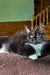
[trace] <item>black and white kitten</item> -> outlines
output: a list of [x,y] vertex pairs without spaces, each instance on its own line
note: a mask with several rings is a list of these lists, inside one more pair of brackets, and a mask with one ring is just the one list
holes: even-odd
[[[40,43],[37,43],[37,39],[36,41],[37,37],[36,38],[37,33],[36,35],[34,31],[32,34],[32,30],[31,32],[27,27],[25,27],[26,31],[26,33],[18,33],[20,34],[17,33],[13,36],[8,39],[3,45],[2,43],[2,47],[0,49],[0,53],[3,52],[10,53],[14,53],[18,55],[24,56],[35,60],[36,59],[37,59],[50,54],[50,40],[46,40]],[[41,39],[41,41],[42,41],[42,40]]]

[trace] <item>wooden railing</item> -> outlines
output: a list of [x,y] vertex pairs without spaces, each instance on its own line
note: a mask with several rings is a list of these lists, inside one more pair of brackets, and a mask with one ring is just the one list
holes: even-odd
[[34,18],[32,14],[31,17],[31,29],[33,29],[36,25],[36,27],[42,23],[44,24],[42,25],[47,25],[48,23],[48,13],[50,6],[50,4],[48,7],[43,10],[38,14],[37,14]]

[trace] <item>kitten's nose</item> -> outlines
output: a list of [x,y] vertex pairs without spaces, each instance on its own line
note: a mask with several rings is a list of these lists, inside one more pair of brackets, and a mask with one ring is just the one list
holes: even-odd
[[37,43],[36,39],[32,39],[34,45],[35,44]]

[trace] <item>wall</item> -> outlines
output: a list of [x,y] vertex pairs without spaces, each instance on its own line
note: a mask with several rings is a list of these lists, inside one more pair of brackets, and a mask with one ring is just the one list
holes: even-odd
[[43,9],[44,9],[50,5],[50,0],[44,0],[42,3]]
[[29,21],[31,18],[31,14],[34,14],[34,0],[0,0],[0,22],[4,22],[15,21]]

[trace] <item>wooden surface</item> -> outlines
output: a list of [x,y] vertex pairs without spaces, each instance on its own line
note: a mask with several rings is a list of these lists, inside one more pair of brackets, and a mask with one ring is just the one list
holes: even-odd
[[[24,21],[22,22],[6,22],[0,23],[0,36],[11,36],[15,33],[17,32],[24,31],[25,30],[24,25],[27,25],[30,29],[31,27],[31,22],[29,21]],[[50,38],[50,22],[49,25],[46,25],[44,31],[47,37]]]
[[26,24],[30,29],[31,22],[29,21],[20,21],[22,22],[18,21],[20,22],[4,22],[0,23],[0,36],[11,36],[15,33],[17,32],[24,31],[25,28],[24,27]]
[[[49,12],[48,14],[50,6],[49,6],[43,10],[38,14],[37,14],[34,18],[32,14],[31,17],[31,28],[32,30],[34,26],[38,27],[38,24],[39,26],[42,22],[44,26],[45,25],[48,25],[50,21],[49,20],[50,18],[47,16],[49,16]],[[35,21],[35,26],[34,24]],[[39,20],[38,18],[39,16]],[[39,25],[38,23],[39,21]]]
[[50,39],[50,24],[45,26],[44,27],[44,32],[47,38]]

